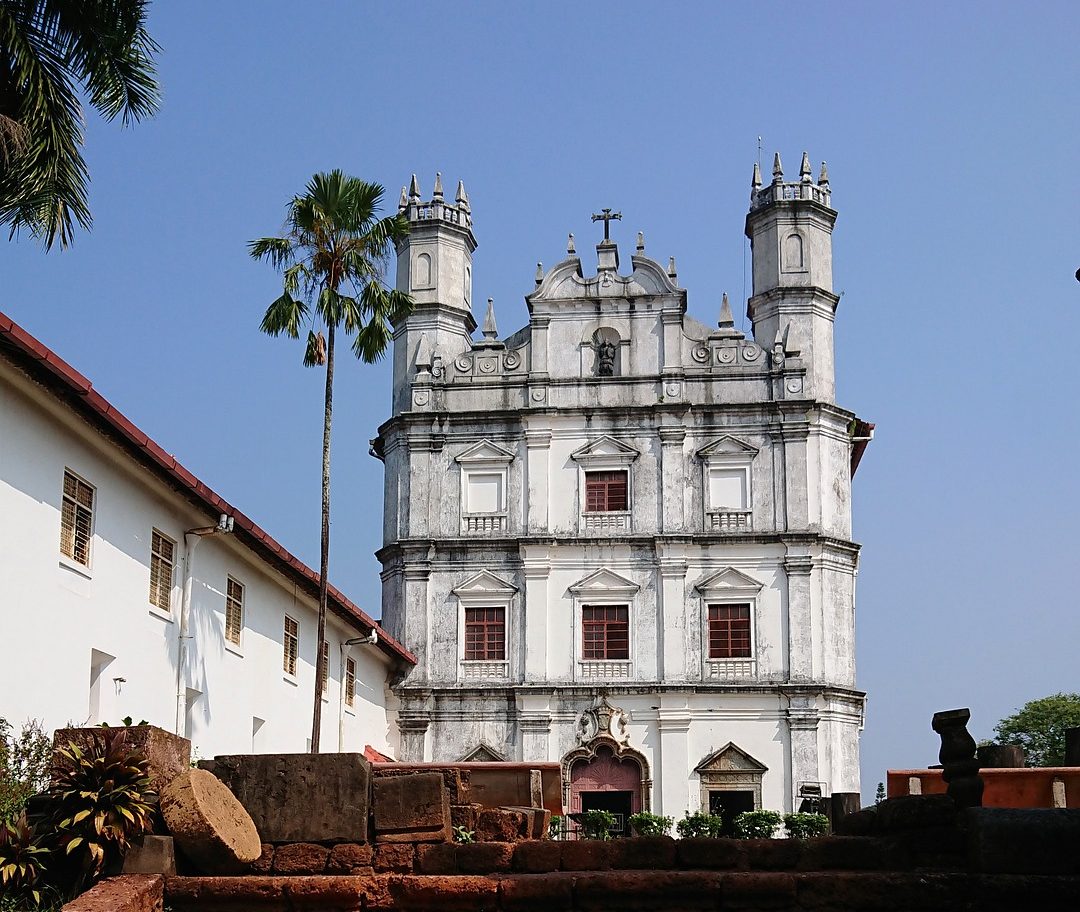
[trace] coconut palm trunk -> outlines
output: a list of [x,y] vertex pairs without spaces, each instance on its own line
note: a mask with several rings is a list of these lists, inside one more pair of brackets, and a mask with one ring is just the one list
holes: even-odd
[[328,324],[322,460],[322,483],[319,602],[317,645],[317,658],[318,678],[314,696],[313,723],[311,742],[311,753],[318,753],[320,749],[322,702],[325,681],[330,670],[324,667],[325,630],[328,599],[331,494],[330,489],[331,438],[333,398],[335,336],[334,324]]

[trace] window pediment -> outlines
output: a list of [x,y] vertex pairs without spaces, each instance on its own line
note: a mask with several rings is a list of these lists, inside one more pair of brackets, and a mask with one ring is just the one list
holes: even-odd
[[481,740],[477,746],[463,757],[460,762],[505,762],[506,756],[494,748],[485,741]]
[[456,462],[466,466],[505,465],[513,461],[515,457],[514,453],[490,441],[485,439],[469,447],[455,458]]
[[698,773],[743,771],[754,772],[766,772],[768,768],[731,742],[724,747],[710,754],[693,770]]
[[517,587],[486,570],[482,570],[452,590],[452,594],[456,595],[459,599],[499,597],[508,598],[518,591]]
[[764,584],[732,567],[727,567],[708,576],[695,586],[695,590],[707,598],[728,595],[739,595],[746,596],[756,594],[763,588]]
[[748,443],[730,435],[725,435],[701,447],[696,454],[699,458],[706,459],[727,458],[734,457],[748,460],[753,458],[760,451]]
[[609,436],[603,436],[574,451],[571,455],[572,459],[587,468],[598,466],[627,466],[641,455],[639,450],[630,445]]
[[586,596],[618,597],[630,598],[639,591],[640,586],[632,581],[610,570],[603,568],[587,576],[569,588],[571,592],[583,600]]

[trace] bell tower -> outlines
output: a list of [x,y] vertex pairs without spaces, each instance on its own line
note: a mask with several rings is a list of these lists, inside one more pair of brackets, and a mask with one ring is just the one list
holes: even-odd
[[756,343],[769,350],[780,340],[787,353],[800,352],[808,368],[806,396],[831,403],[835,397],[833,322],[839,298],[832,289],[832,230],[838,213],[831,208],[831,194],[826,164],[822,162],[818,181],[813,183],[809,155],[803,152],[798,182],[785,182],[779,152],[774,157],[771,183],[763,188],[759,165],[754,166],[750,206],[744,232],[751,241],[753,272],[753,293],[746,308]]
[[410,231],[397,248],[397,289],[411,294],[415,306],[409,317],[394,326],[394,371],[393,414],[411,409],[410,384],[418,368],[429,371],[440,359],[445,363],[471,346],[471,334],[476,326],[472,311],[472,255],[478,245],[473,234],[470,203],[462,181],[458,182],[454,203],[445,201],[441,174],[437,172],[431,200],[423,202],[416,174],[412,176],[408,189],[402,188],[398,209],[408,219]]

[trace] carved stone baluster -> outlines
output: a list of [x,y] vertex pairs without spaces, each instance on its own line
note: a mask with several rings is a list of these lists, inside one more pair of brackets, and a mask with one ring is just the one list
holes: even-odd
[[981,807],[984,783],[979,773],[980,766],[976,754],[976,742],[967,730],[967,724],[970,718],[970,709],[964,708],[934,713],[932,724],[933,729],[941,738],[939,760],[943,767],[943,778],[948,785],[947,792],[958,807]]

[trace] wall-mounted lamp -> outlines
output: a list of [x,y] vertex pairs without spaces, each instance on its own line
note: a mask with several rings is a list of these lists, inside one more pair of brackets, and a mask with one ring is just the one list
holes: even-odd
[[351,638],[344,641],[343,645],[347,646],[362,645],[374,645],[378,643],[378,636],[377,631],[373,630],[369,636],[363,637]]

